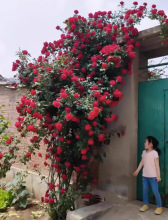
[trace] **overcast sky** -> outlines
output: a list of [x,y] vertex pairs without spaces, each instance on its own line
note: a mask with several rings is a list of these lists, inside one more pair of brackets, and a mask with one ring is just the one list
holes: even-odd
[[[0,0],[0,58],[0,74],[6,77],[11,77],[15,74],[11,70],[12,66],[12,62],[17,59],[16,55],[16,51],[20,48],[23,50],[28,50],[32,57],[37,57],[40,53],[43,43],[43,42],[47,41],[51,42],[59,38],[60,32],[55,29],[57,25],[61,26],[64,20],[69,17],[72,16],[75,9],[79,10],[80,14],[84,16],[87,16],[89,12],[94,12],[100,10],[112,10],[112,11],[116,10],[118,5],[120,1],[116,0],[49,0]],[[158,2],[158,8],[164,10],[168,12],[168,0],[147,0],[148,5],[156,4],[156,6]],[[144,20],[141,25],[140,30],[148,28],[159,24],[155,21]],[[125,5],[131,5],[133,1],[127,0]],[[145,1],[139,0],[139,4],[141,4]]]

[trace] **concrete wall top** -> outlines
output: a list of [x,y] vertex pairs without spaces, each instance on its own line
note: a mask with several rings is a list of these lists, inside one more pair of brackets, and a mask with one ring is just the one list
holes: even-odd
[[141,31],[140,32],[138,38],[139,42],[140,40],[141,45],[140,49],[140,53],[143,53],[147,59],[159,57],[168,55],[168,44],[164,44],[160,34],[161,32],[161,28],[160,26],[156,26],[156,27],[151,28]]

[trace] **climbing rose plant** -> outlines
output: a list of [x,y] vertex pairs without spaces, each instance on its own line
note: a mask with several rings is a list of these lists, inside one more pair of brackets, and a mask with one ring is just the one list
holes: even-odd
[[11,122],[6,119],[3,114],[4,114],[4,112],[3,110],[5,106],[1,105],[3,106],[0,106],[0,179],[6,177],[6,174],[10,169],[13,163],[15,163],[15,159],[17,158],[16,153],[19,150],[18,145],[20,141],[18,139],[7,132],[7,130],[11,124]]
[[[114,123],[118,120],[118,116],[113,113],[113,108],[118,105],[123,96],[122,89],[125,77],[132,74],[132,63],[136,56],[135,49],[140,47],[140,43],[136,41],[139,33],[135,25],[140,23],[143,18],[148,17],[153,20],[159,20],[161,27],[161,35],[165,43],[167,43],[167,28],[168,20],[163,10],[157,10],[154,4],[151,9],[147,9],[147,2],[140,6],[134,1],[132,9],[125,9],[124,2],[120,2],[121,11],[115,12],[99,11],[93,14],[91,12],[87,18],[80,16],[76,9],[74,16],[69,18],[65,22],[65,29],[58,26],[55,28],[62,32],[60,39],[53,42],[45,42],[39,57],[30,62],[30,54],[25,50],[18,52],[19,59],[13,63],[13,71],[18,71],[18,76],[22,85],[26,86],[28,91],[26,96],[21,97],[20,104],[16,106],[19,115],[18,120],[15,125],[23,138],[29,133],[31,134],[30,144],[22,158],[21,161],[25,163],[31,160],[31,155],[37,153],[40,161],[42,157],[44,161],[44,166],[48,167],[49,173],[46,179],[48,185],[48,189],[42,201],[49,203],[49,213],[53,219],[62,220],[66,219],[66,212],[75,208],[74,202],[81,194],[83,198],[87,198],[92,194],[86,194],[88,182],[96,182],[95,178],[89,175],[89,161],[95,153],[97,158],[102,162],[104,153],[103,148],[103,144],[109,143],[110,135],[107,128],[109,123]],[[46,145],[46,151],[45,155],[41,155],[41,148]],[[38,172],[40,168],[37,162],[34,166]]]

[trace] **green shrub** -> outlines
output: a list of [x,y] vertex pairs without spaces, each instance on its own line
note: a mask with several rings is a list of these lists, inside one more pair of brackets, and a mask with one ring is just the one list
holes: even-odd
[[24,180],[27,176],[27,172],[18,172],[13,180],[6,185],[8,191],[11,192],[12,192],[13,199],[12,200],[12,205],[14,205],[20,208],[26,208],[28,204],[28,198],[30,197],[31,193],[29,193],[27,187],[25,185],[26,182]]
[[0,189],[0,211],[4,210],[9,206],[12,204],[13,199],[13,195],[11,190],[7,191]]

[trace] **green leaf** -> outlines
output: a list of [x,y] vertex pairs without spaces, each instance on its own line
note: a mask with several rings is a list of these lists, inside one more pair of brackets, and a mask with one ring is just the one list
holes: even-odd
[[0,210],[3,210],[7,208],[7,206],[10,206],[12,202],[13,198],[13,196],[11,191],[5,191],[1,189],[0,190]]
[[27,197],[25,197],[19,200],[17,205],[22,208],[26,208],[28,204],[28,202]]

